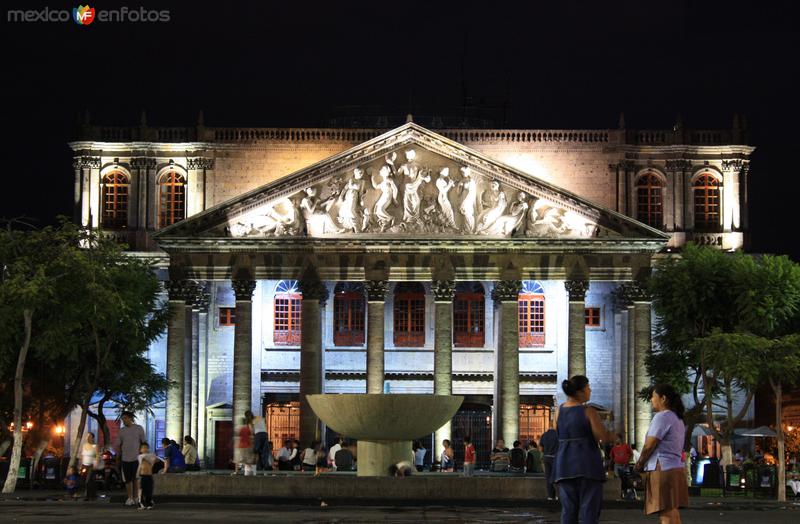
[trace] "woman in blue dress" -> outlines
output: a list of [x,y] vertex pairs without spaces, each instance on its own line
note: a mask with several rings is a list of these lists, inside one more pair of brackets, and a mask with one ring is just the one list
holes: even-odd
[[584,405],[591,399],[591,389],[588,379],[580,374],[562,382],[562,389],[569,399],[559,407],[556,424],[559,443],[553,466],[552,481],[556,484],[562,506],[561,524],[594,524],[599,522],[602,499],[602,483],[606,480],[601,453],[600,442],[614,442],[616,437],[614,433],[606,430],[595,408]]

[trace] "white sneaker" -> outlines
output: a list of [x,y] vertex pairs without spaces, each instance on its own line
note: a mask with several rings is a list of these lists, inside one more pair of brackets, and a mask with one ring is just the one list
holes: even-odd
[[132,506],[136,504],[134,500],[132,498],[128,498],[125,503],[125,506]]

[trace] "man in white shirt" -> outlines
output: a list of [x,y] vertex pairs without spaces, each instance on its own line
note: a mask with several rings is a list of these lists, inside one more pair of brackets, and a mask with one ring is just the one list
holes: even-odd
[[328,458],[328,463],[334,471],[336,470],[335,457],[336,453],[342,448],[341,444],[343,440],[340,436],[336,441],[335,445],[331,447],[329,451]]
[[139,464],[138,459],[140,445],[146,441],[144,430],[140,425],[134,423],[134,417],[133,413],[129,411],[124,411],[121,416],[123,424],[119,431],[113,447],[117,452],[117,460],[121,461],[123,478],[126,484],[126,488],[128,497],[125,504],[127,506],[132,506],[137,504],[138,500],[138,487],[136,477]]
[[293,448],[291,440],[285,440],[282,448],[278,452],[277,458],[278,460],[278,469],[284,471],[292,469],[291,462],[294,455]]

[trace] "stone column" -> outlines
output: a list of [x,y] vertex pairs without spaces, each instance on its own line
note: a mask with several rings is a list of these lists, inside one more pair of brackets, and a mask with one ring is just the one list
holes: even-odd
[[206,455],[206,440],[207,418],[206,409],[207,403],[207,353],[208,315],[210,299],[208,292],[204,292],[199,302],[198,323],[198,384],[197,389],[198,393],[197,408],[197,432],[196,439],[198,452],[198,456],[203,466],[207,466]]
[[627,352],[626,356],[627,370],[627,418],[628,422],[627,437],[629,443],[634,443],[636,438],[636,430],[635,409],[637,402],[634,379],[634,357],[635,323],[635,317],[633,304],[631,301],[627,306]]
[[633,419],[631,394],[632,390],[632,376],[629,356],[633,354],[629,342],[630,322],[633,315],[629,312],[632,305],[626,286],[622,284],[613,293],[615,310],[620,314],[620,323],[618,347],[620,348],[619,361],[619,372],[620,413],[614,417],[619,418],[621,425],[620,433],[625,437],[626,441],[631,442],[631,428]]
[[322,361],[322,328],[321,309],[328,297],[328,290],[321,281],[314,279],[305,279],[298,282],[302,293],[301,312],[301,328],[300,381],[299,387],[300,407],[300,417],[299,426],[300,440],[303,446],[307,446],[314,440],[321,436],[319,419],[309,405],[306,396],[321,393],[323,376]]
[[372,394],[382,394],[384,389],[384,322],[387,282],[383,280],[371,280],[365,282],[368,303],[367,320],[367,348],[366,379],[367,383],[366,392]]
[[568,378],[577,375],[586,375],[585,315],[585,295],[590,283],[584,280],[569,280],[564,283],[569,296],[568,317],[568,369],[567,374]]
[[194,417],[192,410],[192,393],[194,388],[192,363],[194,340],[194,320],[193,310],[195,297],[193,292],[187,297],[186,304],[185,317],[186,321],[185,334],[184,359],[184,379],[185,383],[184,394],[184,408],[183,431],[180,442],[182,447],[183,435],[191,435],[191,422]]
[[492,295],[495,302],[495,313],[497,317],[495,326],[497,369],[495,377],[495,398],[496,438],[502,438],[511,443],[519,437],[519,325],[518,296],[522,286],[520,280],[501,280],[496,283]]
[[243,424],[245,411],[251,410],[252,380],[252,296],[256,286],[255,280],[249,279],[233,279],[232,284],[236,299],[235,324],[233,356],[233,387],[232,410],[234,453],[234,459],[236,463],[240,462],[238,443],[239,430]]
[[[650,298],[646,291],[641,285],[635,283],[630,287],[634,306],[633,311],[634,320],[633,373],[634,395],[638,396],[639,392],[650,385],[650,378],[647,373],[645,362],[647,356],[651,351],[651,305]],[[642,450],[652,415],[650,403],[634,397],[635,442]]]
[[197,441],[199,433],[199,422],[200,418],[199,405],[199,393],[200,361],[199,357],[200,333],[200,314],[203,309],[207,310],[207,303],[204,304],[205,298],[205,286],[199,285],[195,293],[192,306],[191,354],[190,361],[191,368],[190,379],[191,386],[190,399],[190,403],[191,415],[188,434]]
[[169,316],[167,336],[167,351],[166,374],[168,379],[175,382],[175,386],[168,390],[166,402],[166,436],[177,441],[183,438],[184,414],[185,361],[186,298],[192,285],[188,280],[171,280],[166,283],[169,295]]
[[[452,308],[455,291],[455,283],[451,280],[435,280],[432,287],[435,303],[434,369],[434,395],[452,395]],[[440,456],[443,450],[442,441],[446,439],[451,440],[451,422],[449,421],[435,432],[434,449],[434,459]]]

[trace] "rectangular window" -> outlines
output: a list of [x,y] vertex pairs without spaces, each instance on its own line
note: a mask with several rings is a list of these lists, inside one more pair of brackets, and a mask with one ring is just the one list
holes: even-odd
[[396,346],[411,347],[420,347],[424,346],[425,340],[424,325],[425,327],[425,298],[423,294],[403,293],[395,295],[394,318],[394,342]]
[[281,294],[276,296],[274,303],[275,307],[274,324],[274,335],[273,340],[276,345],[299,345],[301,337],[301,296],[298,294]]
[[521,294],[518,301],[519,321],[519,343],[520,347],[544,347],[545,343],[545,326],[544,324],[545,304],[543,295],[529,295]]
[[585,309],[585,327],[600,327],[601,323],[600,316],[600,307],[589,307]]
[[334,345],[339,346],[359,346],[364,344],[365,338],[365,301],[362,293],[340,293],[335,295],[334,300]]
[[484,347],[484,326],[485,302],[483,294],[461,293],[456,295],[453,305],[453,327],[454,345],[457,347]]
[[219,307],[219,326],[231,326],[235,325],[235,307]]

